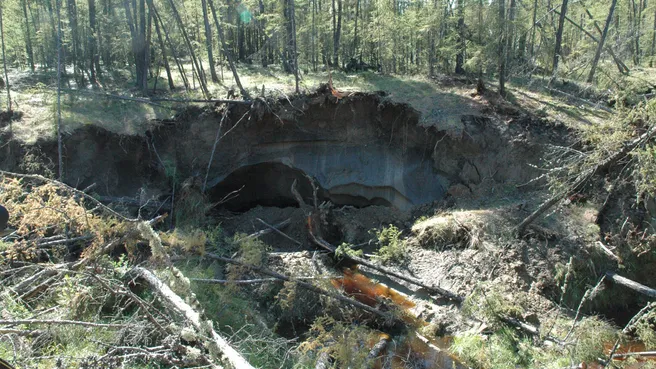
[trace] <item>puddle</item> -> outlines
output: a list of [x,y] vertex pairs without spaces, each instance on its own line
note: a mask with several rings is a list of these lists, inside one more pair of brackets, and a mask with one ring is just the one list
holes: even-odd
[[397,306],[407,311],[417,305],[403,294],[383,284],[374,282],[369,278],[362,274],[350,269],[343,269],[343,278],[330,280],[334,287],[343,290],[346,295],[350,296],[363,303],[373,307],[379,305],[381,301],[386,300],[393,302]]
[[[443,337],[431,339],[422,336],[415,331],[414,327],[427,326],[426,322],[414,316],[410,310],[417,305],[407,296],[383,284],[374,282],[366,276],[352,269],[343,269],[343,277],[331,280],[334,287],[340,289],[347,295],[369,306],[376,307],[385,301],[401,309],[406,313],[403,318],[408,324],[408,331],[405,335],[392,337],[384,332],[379,332],[379,340],[388,339],[389,341],[386,347],[372,363],[371,368],[378,369],[401,369],[405,368],[424,369],[440,369],[467,368],[458,359],[447,351],[452,341],[452,337]],[[378,342],[371,340],[367,346],[371,350]]]

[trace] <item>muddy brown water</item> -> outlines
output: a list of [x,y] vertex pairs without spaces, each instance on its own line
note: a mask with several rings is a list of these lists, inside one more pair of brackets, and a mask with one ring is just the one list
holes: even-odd
[[[447,352],[452,342],[452,337],[448,336],[429,339],[420,335],[416,331],[418,327],[429,325],[424,321],[413,316],[409,309],[415,307],[415,303],[407,296],[398,291],[383,284],[374,282],[366,276],[358,272],[356,268],[343,268],[343,277],[330,280],[334,287],[341,290],[344,294],[372,307],[377,307],[383,300],[406,312],[402,319],[408,324],[407,330],[402,336],[392,336],[381,331],[378,336],[379,340],[386,339],[390,341],[386,347],[375,360],[372,366],[373,369],[385,368],[396,369],[407,368],[410,362],[412,368],[434,369],[466,368],[457,358]],[[367,348],[371,349],[378,341],[372,340],[367,343]]]

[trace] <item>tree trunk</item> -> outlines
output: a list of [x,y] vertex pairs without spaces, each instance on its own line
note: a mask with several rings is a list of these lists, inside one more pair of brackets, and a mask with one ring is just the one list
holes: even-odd
[[84,74],[85,68],[81,56],[82,52],[80,43],[79,30],[76,1],[74,0],[67,0],[67,12],[69,20],[69,24],[71,29],[71,35],[73,50],[72,61],[74,68],[74,78],[81,89],[85,86],[85,81]]
[[293,65],[293,46],[293,39],[292,0],[283,0],[283,10],[285,30],[285,44],[283,53],[285,62],[286,60],[285,71],[287,73],[294,73],[295,68]]
[[[158,278],[150,271],[141,267],[136,267],[134,271],[150,285],[151,289],[158,293],[167,304],[173,306],[175,310],[182,313],[187,321],[199,332],[201,337],[207,337],[210,348],[211,355],[220,359],[231,368],[238,369],[255,369],[246,360],[243,356],[232,347],[227,340],[220,336],[213,328],[206,318],[196,311],[167,285]],[[176,274],[182,274],[177,270],[175,270]]]
[[[311,23],[312,21],[311,28],[312,26],[311,35],[311,51],[312,55],[311,57],[313,69],[314,73],[317,71],[317,67],[316,46],[316,23],[315,19],[316,11],[316,0],[312,0],[312,18]],[[652,46],[652,55],[653,53],[653,44]]]
[[25,34],[26,50],[29,64],[32,71],[35,71],[35,66],[33,49],[31,39],[27,8],[27,0],[22,0],[21,3],[24,17],[25,27]]
[[227,58],[236,83],[244,99],[249,99],[249,94],[243,87],[240,81],[231,52],[227,48],[223,32],[222,26],[217,15],[217,12],[215,8],[212,0],[207,0],[209,5],[216,25],[217,31],[223,50],[223,51]]
[[656,133],[656,125],[637,138],[623,145],[622,149],[614,153],[602,161],[595,167],[580,174],[571,186],[553,196],[542,204],[531,214],[527,217],[517,226],[516,233],[521,235],[529,224],[530,224],[550,208],[555,205],[563,198],[579,190],[584,183],[597,174],[606,170],[630,153],[637,147],[650,140]]
[[634,37],[633,37],[635,45],[635,64],[638,65],[640,64],[641,56],[640,41],[642,20],[643,6],[643,0],[640,0],[636,7],[635,0],[633,0],[634,14],[634,25],[635,23],[634,32]]
[[197,58],[192,46],[191,42],[181,18],[173,0],[169,0],[169,4],[175,17],[183,36],[183,39],[190,53],[192,60],[192,65],[195,69],[198,77],[200,86],[203,93],[206,98],[210,98],[210,94],[205,81]]
[[61,5],[60,0],[56,0],[57,24],[57,125],[58,153],[58,178],[60,182],[64,179],[63,162],[63,151],[61,119],[61,84],[62,50],[61,14]]
[[[605,44],[604,48],[611,56],[616,64],[620,73],[625,74],[630,71],[628,67],[623,63],[609,46]],[[583,32],[596,43],[599,42],[597,38],[586,30],[581,28],[582,33]],[[579,25],[572,21],[568,16],[564,18],[577,28]],[[594,23],[595,27],[600,35],[604,32]],[[586,11],[590,19],[594,19],[592,15],[586,8]]]
[[556,40],[553,58],[552,71],[552,81],[557,75],[557,71],[558,67],[559,59],[561,52],[562,37],[564,26],[565,18],[567,10],[568,0],[563,0],[561,8],[559,20],[558,27],[556,34]]
[[[358,20],[360,12],[359,13],[360,4],[360,0],[356,0],[356,4],[355,25],[354,35],[353,46],[353,52],[354,58],[358,53]],[[359,60],[360,64],[362,62],[361,58],[360,56]]]
[[214,56],[213,55],[212,38],[212,34],[209,19],[208,17],[206,0],[201,0],[205,30],[206,46],[207,49],[211,76],[213,82],[217,82],[219,81],[218,77],[216,73]]
[[506,43],[505,36],[506,38],[505,25],[505,0],[499,0],[499,10],[498,19],[499,23],[498,27],[499,31],[498,60],[499,66],[498,65],[499,83],[499,94],[505,97],[506,93],[505,88],[505,79],[506,47]]
[[465,34],[464,11],[464,0],[458,0],[458,19],[457,24],[458,30],[458,52],[456,56],[456,60],[455,71],[456,74],[465,74],[464,66],[465,52],[466,45]]
[[160,26],[164,34],[166,42],[169,46],[172,56],[177,67],[181,78],[185,87],[186,92],[190,90],[189,82],[185,72],[183,66],[180,61],[174,48],[168,33],[167,29],[162,20],[157,10],[154,6],[153,0],[148,0],[148,4],[150,11],[154,13],[155,19],[155,23]]
[[612,19],[617,0],[612,0],[610,8],[604,28],[600,39],[598,45],[587,80],[588,83],[592,83],[597,65],[602,51],[604,46],[605,40],[607,36],[608,30],[612,21]]
[[6,59],[5,44],[5,38],[3,20],[3,10],[4,4],[0,3],[0,38],[2,53],[4,74],[5,80],[5,84],[7,96],[7,110],[8,112],[12,111],[12,103],[10,89],[10,82],[8,78],[7,63]]
[[531,27],[531,42],[530,55],[532,59],[534,59],[535,53],[535,40],[536,28],[537,28],[536,24],[537,16],[538,0],[534,0],[533,13]]
[[131,47],[132,55],[134,59],[136,74],[136,84],[138,87],[141,80],[141,65],[139,61],[138,52],[138,43],[137,39],[138,27],[135,22],[137,16],[135,7],[134,12],[134,18],[133,15],[133,9],[131,9],[130,0],[124,0],[123,2],[125,10],[126,18],[129,27],[131,38]]
[[95,84],[97,83],[97,73],[100,74],[99,57],[97,50],[96,23],[96,11],[95,0],[88,0],[89,14],[89,19],[90,33],[88,43],[89,41],[89,53],[90,61],[89,66],[92,83]]
[[507,34],[506,39],[506,67],[507,69],[509,64],[512,70],[512,60],[515,56],[515,45],[516,27],[515,23],[516,13],[516,0],[510,0],[510,4],[508,11]]
[[299,75],[298,56],[296,32],[296,28],[295,5],[295,0],[289,0],[290,4],[291,12],[292,34],[293,50],[293,57],[295,80],[295,92],[300,95],[299,84]]
[[654,21],[652,37],[651,48],[651,53],[652,59],[650,62],[650,67],[653,67],[653,60],[655,56],[656,58],[656,10],[655,8],[654,15]]
[[111,12],[111,0],[101,0],[102,14],[101,23],[98,34],[99,34],[98,40],[99,42],[100,53],[103,63],[105,69],[110,69],[112,65],[111,50],[111,38],[110,33],[103,28],[107,25]]
[[[339,50],[341,34],[342,12],[342,0],[337,0],[337,12],[336,16],[337,20],[335,26],[335,14],[333,17],[334,32],[333,39],[333,63],[335,68],[339,68]],[[335,0],[333,0],[333,12],[335,12]]]
[[[166,51],[166,47],[163,40],[159,26],[158,21],[155,15],[152,16],[155,17],[155,29],[157,34],[158,40],[162,54],[162,58],[167,76],[168,84],[170,90],[173,91],[175,88],[170,68]],[[149,0],[149,7],[152,14],[152,8],[150,5],[151,0]]]

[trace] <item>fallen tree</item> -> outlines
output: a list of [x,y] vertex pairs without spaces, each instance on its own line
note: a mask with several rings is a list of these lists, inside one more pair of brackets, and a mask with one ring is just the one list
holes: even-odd
[[531,214],[522,221],[516,228],[516,233],[521,236],[527,227],[541,215],[564,198],[576,192],[591,178],[610,167],[626,156],[639,146],[645,143],[656,134],[656,125],[654,125],[637,138],[627,143],[618,151],[608,157],[600,163],[592,168],[587,170],[579,175],[575,181],[566,189],[554,195],[541,205]]
[[171,290],[169,286],[164,283],[149,270],[142,267],[137,267],[133,270],[142,278],[169,304],[184,315],[188,322],[204,336],[208,337],[208,342],[212,356],[214,356],[222,362],[229,364],[231,368],[238,369],[254,369],[230,344],[213,329],[211,321],[202,320],[200,313],[195,310],[179,296]]
[[345,304],[352,306],[370,313],[383,319],[383,325],[394,326],[399,320],[391,314],[382,311],[360,302],[356,300],[331,291],[325,290],[311,284],[270,270],[266,268],[250,264],[234,259],[224,257],[211,253],[204,255],[210,258],[228,263],[239,265],[247,268],[255,272],[270,276],[277,279],[288,282],[294,282],[300,287],[316,293],[322,295],[333,298]]

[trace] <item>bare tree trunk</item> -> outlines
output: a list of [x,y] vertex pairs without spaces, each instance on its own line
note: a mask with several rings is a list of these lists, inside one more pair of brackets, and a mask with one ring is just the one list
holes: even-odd
[[207,5],[206,0],[201,0],[205,30],[206,44],[208,55],[210,70],[211,77],[213,82],[217,82],[219,81],[218,77],[216,73],[214,56],[213,55],[212,38],[212,34],[209,20],[207,12]]
[[77,18],[77,8],[75,0],[67,0],[67,13],[71,30],[71,35],[73,50],[72,61],[74,68],[74,77],[79,87],[84,87],[85,83],[84,73],[84,69],[80,56],[81,52],[78,21]]
[[[316,11],[316,0],[312,0],[312,16],[311,20],[312,24],[311,37],[311,51],[312,55],[311,57],[313,69],[314,73],[317,71],[317,67],[316,46],[316,23],[315,19]],[[652,55],[653,53],[653,44],[652,46]],[[357,33],[357,26],[356,31]]]
[[207,0],[209,5],[217,28],[217,32],[223,49],[223,51],[227,58],[236,83],[244,99],[249,99],[249,94],[243,87],[239,78],[235,65],[233,57],[231,53],[228,49],[225,40],[221,23],[219,21],[217,14],[216,8],[214,7],[213,0]]
[[652,58],[650,62],[650,67],[653,67],[653,60],[656,55],[656,9],[655,7],[654,14],[654,21],[652,37],[651,46],[651,53],[650,53]]
[[510,0],[508,15],[506,43],[506,66],[510,65],[512,69],[512,66],[511,60],[515,57],[515,49],[516,27],[516,0]]
[[[167,76],[168,84],[170,90],[173,91],[175,88],[172,75],[170,70],[170,66],[168,62],[168,59],[166,51],[166,47],[163,40],[159,26],[159,22],[154,14],[153,15],[155,22],[155,29],[157,34],[158,40],[162,54],[162,58]],[[150,0],[149,2],[149,7],[152,13],[152,9],[150,6]]]
[[141,80],[137,83],[145,96],[148,92],[148,86],[147,79],[148,81],[149,53],[149,27],[147,27],[147,21],[145,0],[139,0],[139,20],[138,47],[139,62],[141,65]]
[[[341,34],[342,12],[342,0],[337,0],[337,11],[336,16],[337,20],[335,25],[335,14],[333,17],[334,32],[333,37],[333,63],[335,68],[339,68],[339,50]],[[335,0],[333,0],[333,12],[335,12]]]
[[203,77],[202,72],[200,66],[189,37],[185,29],[184,23],[183,23],[178,11],[173,0],[169,0],[170,5],[173,13],[177,21],[179,27],[182,32],[183,38],[192,58],[192,65],[195,67],[196,73],[199,79],[199,83],[205,97],[210,99],[210,94]]
[[456,56],[456,60],[455,71],[456,74],[464,74],[465,72],[464,68],[465,50],[466,45],[465,34],[464,11],[464,0],[458,0],[458,19],[457,23],[458,31],[458,52]]
[[499,71],[499,93],[502,97],[506,95],[505,84],[505,74],[506,52],[505,11],[505,0],[499,0],[499,12],[498,17],[499,25],[498,27],[500,35],[499,36],[498,54]]
[[633,0],[634,12],[635,10],[634,17],[634,21],[635,25],[634,32],[635,54],[635,59],[636,65],[640,65],[641,56],[640,41],[642,22],[642,17],[644,6],[643,0],[640,0],[636,8],[635,0]]
[[5,80],[5,84],[7,95],[7,111],[12,111],[12,103],[10,89],[10,83],[8,77],[7,65],[5,47],[5,38],[3,22],[3,10],[4,4],[0,1],[0,34],[2,51],[3,65]]
[[100,74],[99,57],[97,50],[96,23],[96,11],[95,0],[88,0],[89,14],[89,24],[90,28],[89,41],[89,50],[90,64],[89,64],[92,83],[95,84],[97,83],[97,77],[96,73]]
[[294,69],[295,79],[295,92],[300,95],[299,84],[299,75],[298,56],[297,43],[295,11],[295,0],[289,0],[290,5],[292,29],[293,54]]
[[[353,54],[354,56],[358,54],[358,21],[360,14],[360,0],[356,0],[356,5],[355,24],[354,39]],[[359,63],[362,63],[361,53],[360,52]]]
[[63,164],[63,151],[61,121],[61,75],[62,53],[61,15],[61,5],[60,0],[56,0],[57,22],[57,127],[58,149],[58,177],[59,181],[62,181],[64,177]]
[[[604,44],[604,48],[609,54],[613,59],[617,66],[620,73],[625,74],[629,72],[629,68],[623,63],[608,44]],[[569,18],[570,17],[565,16],[565,20],[580,30],[591,39],[594,43],[599,43],[599,41],[596,37],[586,30],[580,27],[580,25]],[[603,33],[603,32],[595,22],[594,25],[600,35]],[[594,19],[592,15],[586,8],[586,11],[590,19]],[[555,11],[556,14],[560,14],[559,12]]]
[[600,39],[598,45],[587,80],[588,83],[592,83],[597,65],[602,51],[604,46],[605,40],[607,36],[609,27],[612,20],[613,15],[617,0],[612,0],[610,8],[604,28]]
[[580,174],[570,187],[553,196],[541,205],[531,214],[522,221],[517,227],[516,232],[521,235],[529,224],[536,220],[542,214],[555,205],[563,198],[578,190],[584,183],[597,174],[607,169],[616,163],[621,159],[633,151],[634,149],[650,139],[656,134],[656,125],[634,140],[624,144],[621,150],[614,153],[593,168]]
[[[254,369],[241,354],[234,349],[225,338],[221,336],[215,331],[210,323],[199,313],[195,310],[167,285],[158,278],[150,271],[141,267],[135,267],[135,272],[147,282],[151,287],[155,291],[159,294],[166,303],[172,306],[183,315],[188,322],[203,336],[208,337],[211,355],[220,359],[231,368],[238,369]],[[173,275],[181,274],[176,268]]]
[[556,40],[553,58],[552,71],[552,80],[557,77],[557,72],[560,54],[561,54],[562,38],[566,13],[567,11],[568,0],[563,0],[561,8],[559,20],[558,27],[556,34]]
[[157,10],[155,8],[152,0],[148,0],[148,5],[150,9],[155,15],[155,23],[160,25],[164,33],[166,40],[168,44],[171,49],[171,53],[178,68],[179,73],[183,81],[184,86],[186,91],[190,90],[189,82],[183,67],[178,58],[174,48],[173,47],[166,27],[162,21]]
[[24,17],[25,27],[25,34],[26,50],[28,59],[28,63],[29,63],[32,71],[35,71],[35,66],[33,49],[31,39],[31,34],[29,24],[27,8],[27,0],[22,0],[21,3]]
[[[138,53],[138,26],[136,23],[137,13],[136,15],[137,9],[131,9],[130,2],[129,0],[124,0],[123,2],[125,10],[126,18],[129,27],[131,38],[131,47],[132,55],[134,59],[136,74],[136,84],[138,87],[141,80],[141,66]],[[133,10],[134,12],[134,18],[133,15]]]

